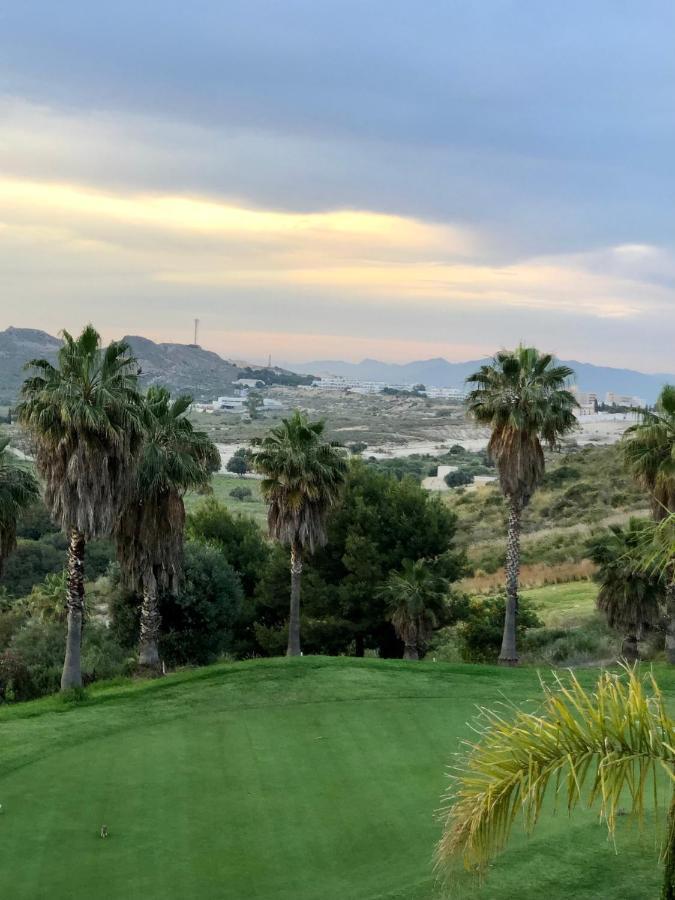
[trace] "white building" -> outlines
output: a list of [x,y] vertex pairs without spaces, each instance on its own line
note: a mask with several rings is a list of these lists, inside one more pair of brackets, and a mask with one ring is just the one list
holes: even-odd
[[466,393],[464,390],[456,388],[440,387],[436,387],[430,386],[425,389],[424,394],[430,399],[451,399],[460,401],[465,399]]
[[647,407],[647,402],[643,399],[635,396],[627,395],[623,395],[610,391],[608,391],[605,396],[605,404],[609,406],[617,406],[643,409]]
[[312,383],[312,386],[321,390],[334,390],[353,391],[366,394],[377,393],[382,392],[387,385],[383,382],[363,381],[359,379],[337,376],[324,376],[319,379],[315,379]]

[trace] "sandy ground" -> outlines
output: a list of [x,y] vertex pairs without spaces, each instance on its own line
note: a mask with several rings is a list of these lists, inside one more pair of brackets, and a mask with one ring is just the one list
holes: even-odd
[[[489,435],[488,430],[478,428],[465,422],[445,426],[438,430],[430,428],[437,436],[424,440],[408,440],[402,443],[385,441],[368,447],[364,455],[380,459],[407,457],[414,454],[436,456],[445,452],[454,444],[458,444],[470,451],[479,451],[487,446]],[[570,437],[580,445],[609,444],[616,443],[635,420],[628,416],[592,417],[580,421],[579,429]],[[240,441],[232,443],[221,443],[217,445],[221,455],[223,471],[231,456],[241,447],[248,446],[247,442]],[[348,428],[338,428],[334,431],[355,431],[369,428],[365,425],[355,425]]]

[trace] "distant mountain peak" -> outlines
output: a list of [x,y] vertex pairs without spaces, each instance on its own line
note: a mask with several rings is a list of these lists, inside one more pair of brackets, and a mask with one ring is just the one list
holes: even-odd
[[[312,361],[294,368],[303,372],[313,372],[360,379],[366,381],[385,381],[391,383],[422,383],[428,386],[462,388],[467,377],[486,363],[490,362],[490,357],[462,362],[451,362],[441,357],[405,363],[387,363],[367,358],[358,363],[330,360]],[[675,383],[675,374],[648,374],[629,369],[616,368],[574,361],[559,360],[574,369],[578,386],[583,390],[596,392],[602,398],[609,391],[643,398],[652,404],[664,383]]]

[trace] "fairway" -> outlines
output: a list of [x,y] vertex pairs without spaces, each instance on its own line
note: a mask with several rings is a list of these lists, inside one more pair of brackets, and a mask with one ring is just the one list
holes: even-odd
[[[444,772],[477,704],[494,704],[502,694],[520,703],[539,694],[536,670],[309,657],[220,665],[151,682],[92,688],[87,702],[71,706],[55,697],[0,711],[0,896],[15,900],[221,898],[236,900],[425,900],[449,895],[494,900],[645,898],[657,897],[660,878],[650,821],[642,838],[622,819],[616,856],[596,818],[584,811],[570,821],[562,811],[527,840],[518,834],[509,851],[497,860],[482,888],[471,875],[461,876],[451,895],[434,878],[430,859],[440,828],[433,815],[445,782]],[[675,686],[673,676],[660,668],[657,675],[665,691]],[[102,823],[108,826],[109,839],[99,837]]]

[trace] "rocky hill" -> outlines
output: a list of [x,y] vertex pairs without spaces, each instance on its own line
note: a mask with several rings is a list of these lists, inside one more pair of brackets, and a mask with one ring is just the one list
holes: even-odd
[[[240,371],[238,365],[221,357],[217,354],[194,345],[164,343],[158,344],[141,336],[128,336],[124,339],[129,343],[134,356],[138,359],[141,370],[141,383],[146,387],[152,384],[164,384],[173,392],[188,392],[198,399],[208,399],[227,393]],[[32,358],[46,358],[53,361],[61,343],[59,339],[43,331],[10,327],[4,331],[0,331],[0,404],[6,405],[14,403],[25,375],[23,367]]]
[[46,358],[53,362],[61,343],[59,339],[39,330],[9,327],[4,331],[0,331],[0,404],[4,405],[13,403],[17,395],[25,375],[23,367],[28,360],[36,358]]

